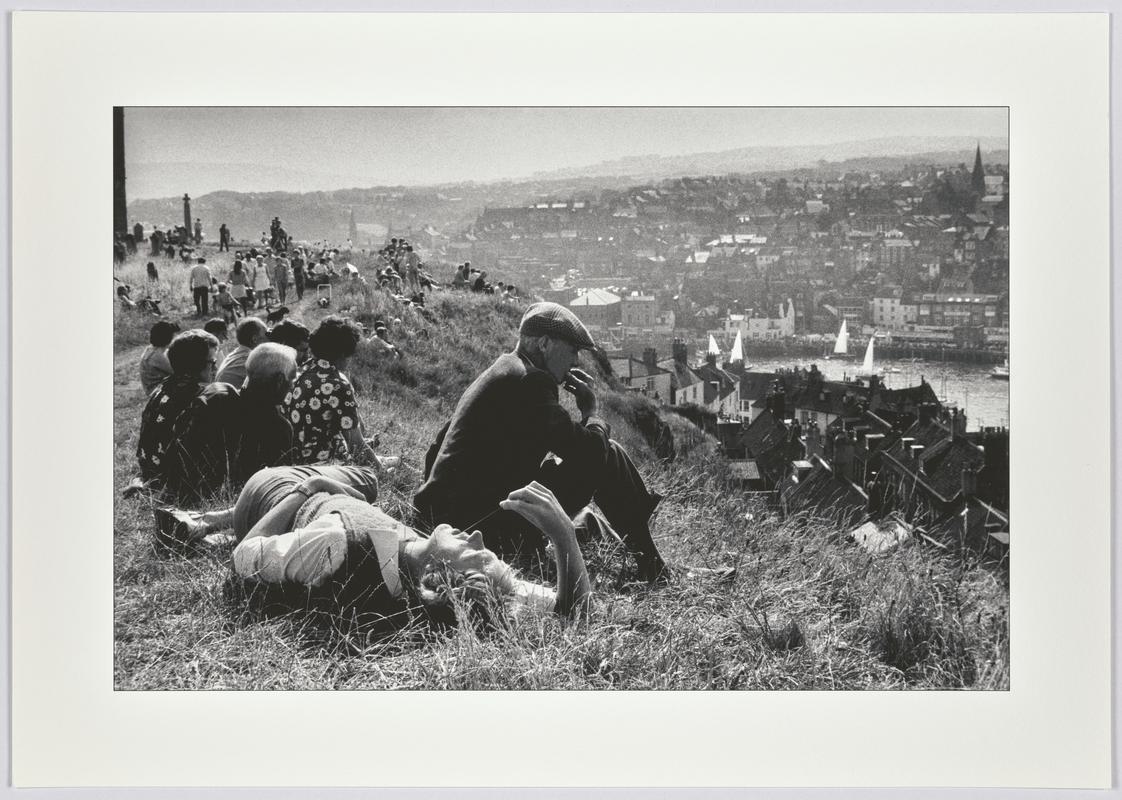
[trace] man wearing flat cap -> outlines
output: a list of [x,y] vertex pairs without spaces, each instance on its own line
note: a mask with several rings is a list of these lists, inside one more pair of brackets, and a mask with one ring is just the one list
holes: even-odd
[[[593,500],[639,564],[640,576],[651,581],[665,576],[665,565],[651,537],[648,520],[660,497],[649,492],[626,451],[610,438],[610,427],[597,416],[597,400],[588,374],[576,367],[580,350],[596,348],[588,330],[571,311],[555,303],[542,302],[532,305],[521,320],[517,349],[501,356],[466,389],[445,428],[441,431],[426,458],[425,480],[414,499],[420,524],[450,523],[455,527],[481,530],[489,547],[506,553],[537,546],[541,538],[516,515],[497,508],[509,493],[535,479],[551,489],[571,518]],[[577,423],[559,403],[559,385],[573,394],[582,419]]]

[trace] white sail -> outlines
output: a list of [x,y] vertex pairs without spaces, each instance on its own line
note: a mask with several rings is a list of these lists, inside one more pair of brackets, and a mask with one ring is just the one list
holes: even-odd
[[743,348],[741,332],[738,329],[736,337],[730,356],[730,362],[743,362],[744,358],[743,353]]
[[717,344],[715,339],[711,333],[709,336],[708,351],[707,351],[709,355],[720,355],[720,351]]
[[868,376],[875,374],[874,369],[874,352],[875,332],[870,338],[866,350],[860,374]]
[[846,321],[843,319],[833,350],[834,354],[847,354],[848,350],[848,337]]

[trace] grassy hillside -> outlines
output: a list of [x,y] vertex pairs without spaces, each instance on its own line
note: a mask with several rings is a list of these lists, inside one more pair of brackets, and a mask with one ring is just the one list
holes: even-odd
[[[603,545],[589,556],[598,604],[589,622],[565,623],[550,616],[527,616],[487,634],[466,627],[438,634],[421,623],[387,636],[355,628],[336,616],[304,610],[269,615],[246,599],[229,572],[229,548],[211,547],[193,553],[169,552],[154,543],[151,498],[118,499],[114,507],[115,686],[122,689],[538,688],[767,689],[1008,688],[1008,588],[986,570],[968,569],[914,545],[874,558],[855,548],[827,519],[780,520],[731,489],[714,441],[671,413],[664,417],[673,430],[678,458],[661,464],[632,421],[655,410],[640,398],[621,396],[603,376],[599,395],[616,436],[632,452],[650,486],[666,496],[652,521],[655,537],[670,560],[697,566],[737,565],[731,584],[687,577],[657,591],[627,582],[626,558]],[[364,349],[351,367],[368,431],[381,434],[381,453],[403,456],[403,465],[382,493],[389,513],[404,513],[419,481],[424,452],[464,388],[497,354],[511,348],[522,307],[481,296],[437,293],[429,301],[434,322],[406,310],[380,291],[337,292],[332,312],[344,311],[365,322],[380,317],[391,323],[402,357],[396,361]],[[114,408],[115,486],[119,491],[136,470],[134,454],[143,399],[135,368],[152,319],[118,311],[115,320]],[[191,326],[185,267],[159,263],[167,315]],[[143,259],[118,267],[116,275],[135,287],[143,285]],[[311,327],[328,311],[291,305],[295,317]],[[215,497],[214,508],[233,498]]]

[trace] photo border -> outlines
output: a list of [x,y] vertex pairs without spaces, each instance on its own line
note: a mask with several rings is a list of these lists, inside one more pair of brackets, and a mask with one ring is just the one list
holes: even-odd
[[[224,719],[207,696],[220,695],[220,706],[235,706],[234,712],[261,718],[277,715],[277,698],[260,699],[265,693],[243,693],[227,703],[230,694],[209,692],[181,693],[198,708],[160,702],[162,698],[175,693],[145,693],[140,702],[120,702],[120,694],[111,692],[111,679],[104,686],[80,684],[91,676],[60,656],[58,644],[46,640],[63,622],[71,635],[66,637],[67,654],[104,652],[107,620],[111,629],[111,615],[105,616],[106,607],[111,609],[112,599],[99,597],[82,586],[97,569],[90,567],[105,555],[97,551],[107,549],[94,535],[79,540],[71,531],[89,527],[90,511],[111,497],[111,475],[99,481],[88,477],[97,475],[76,465],[70,468],[87,479],[67,486],[73,496],[71,507],[57,509],[58,518],[47,521],[32,515],[32,498],[36,496],[33,478],[53,475],[52,452],[28,442],[25,432],[32,420],[31,387],[41,390],[65,388],[53,376],[43,374],[23,342],[45,342],[50,351],[64,352],[69,347],[75,354],[91,357],[75,359],[75,371],[66,377],[84,387],[107,383],[107,376],[98,374],[97,364],[105,364],[111,343],[88,339],[75,343],[58,337],[63,332],[49,329],[44,320],[28,313],[29,309],[12,302],[13,342],[22,343],[12,351],[13,464],[19,464],[19,470],[13,470],[13,564],[20,565],[18,571],[13,571],[13,598],[12,643],[13,645],[13,766],[15,779],[31,783],[54,782],[58,785],[96,782],[87,779],[99,769],[115,767],[119,776],[122,765],[113,765],[105,754],[94,751],[91,746],[121,741],[121,725],[137,724],[137,730],[147,730],[141,723],[169,713],[177,722],[192,721],[205,732],[213,719]],[[1017,695],[1061,685],[1067,695],[1055,696],[1041,694],[1028,699],[1041,702],[1050,722],[1062,718],[1069,727],[1052,731],[1075,751],[1072,755],[1087,756],[1083,765],[1066,765],[1070,771],[1057,770],[1055,762],[1046,763],[1055,754],[1040,737],[1025,742],[1016,735],[1033,731],[1031,718],[1020,730],[1007,730],[1008,736],[993,738],[975,731],[967,732],[974,756],[983,751],[988,758],[998,759],[996,742],[1003,746],[1022,744],[1017,754],[1017,774],[1027,776],[1023,785],[1048,785],[1051,782],[1089,785],[1109,783],[1109,715],[1097,713],[1109,709],[1103,691],[1108,686],[1107,634],[1110,631],[1109,606],[1104,602],[1098,605],[1093,600],[1105,598],[1109,586],[1109,542],[1101,534],[1109,510],[1108,491],[1110,478],[1106,449],[1088,441],[1066,442],[1076,450],[1064,451],[1062,441],[1046,448],[1019,449],[1014,438],[1013,468],[1014,505],[1018,506],[1017,518],[1027,520],[1021,542],[1013,550],[1011,572],[1016,576],[1011,624],[1014,630],[1014,664],[1008,702],[991,705],[976,702],[981,693],[797,693],[811,696],[811,702],[822,705],[814,710],[833,719],[851,721],[845,700],[855,694],[862,706],[878,706],[877,699],[889,694],[892,705],[903,705],[902,711],[935,720],[952,732],[964,718],[977,722],[987,714],[1010,714],[1021,710]],[[1052,100],[1050,109],[1042,109],[1030,99],[1009,102],[952,102],[953,105],[1011,105],[1011,149],[1017,153],[1018,172],[1010,180],[1018,184],[1018,198],[1038,196],[1030,193],[1035,181],[1046,181],[1052,161],[1045,158],[1050,152],[1054,157],[1061,152],[1032,146],[1032,137],[1041,133],[1036,127],[1020,130],[1018,125],[1040,126],[1048,110],[1068,126],[1065,168],[1071,172],[1066,177],[1085,193],[1066,198],[1068,205],[1060,209],[1043,204],[1045,211],[1065,218],[1077,214],[1085,240],[1062,254],[1072,260],[1064,265],[1064,276],[1082,275],[1081,286],[1089,286],[1084,304],[1065,308],[1064,288],[1042,280],[1043,276],[1027,272],[1019,288],[1017,272],[1013,280],[1013,312],[1020,318],[1032,318],[1036,310],[1047,310],[1058,328],[1077,322],[1085,335],[1091,331],[1090,341],[1080,354],[1093,369],[1080,392],[1080,404],[1091,420],[1109,419],[1106,376],[1095,374],[1094,365],[1106,361],[1106,330],[1110,314],[1095,303],[1108,304],[1105,246],[1109,236],[1105,219],[1095,224],[1104,202],[1109,202],[1109,186],[1102,165],[1105,164],[1105,125],[1102,140],[1088,141],[1087,131],[1103,124],[1106,92],[1105,20],[1087,22],[1078,15],[1023,20],[1020,16],[989,17],[977,28],[990,36],[1000,27],[1005,45],[1015,40],[1023,49],[1026,41],[1035,42],[1038,55],[1046,50],[1041,44],[1055,45],[1057,39],[1071,46],[1077,37],[1067,32],[1084,26],[1092,30],[1088,42],[1080,42],[1084,51],[1057,53],[1054,46],[1047,51],[1056,60],[1047,64],[1029,64],[1024,59],[1032,49],[1021,50],[1017,68],[1026,74],[1019,77],[1039,91],[1042,83],[1053,90],[1042,92]],[[129,64],[122,54],[113,54],[100,64],[81,57],[91,55],[88,47],[75,46],[66,53],[66,60],[48,46],[57,31],[41,43],[43,57],[37,59],[28,49],[29,28],[42,23],[24,16],[15,18],[13,60],[13,130],[15,148],[12,165],[15,182],[12,196],[20,198],[20,206],[13,204],[13,265],[34,264],[35,248],[29,247],[31,241],[43,241],[61,217],[65,228],[82,241],[98,241],[99,231],[109,230],[107,222],[112,217],[108,201],[108,106],[104,132],[97,127],[98,92],[108,88],[115,99],[109,106],[138,104],[136,87],[119,88],[122,85],[109,79],[114,76],[136,78],[135,64]],[[662,718],[695,719],[699,705],[711,721],[725,719],[730,730],[736,729],[737,718],[724,705],[747,705],[753,711],[742,719],[759,720],[761,713],[772,721],[789,719],[792,694],[750,693],[736,696],[735,702],[727,695],[700,696],[701,693],[659,693],[658,713],[652,714],[650,693],[556,693],[557,700],[533,698],[541,719],[562,711],[574,702],[573,695],[589,695],[586,705],[611,705],[610,715],[633,715],[626,718],[640,730],[647,726],[654,730]],[[772,745],[798,742],[803,747],[801,762],[786,767],[803,777],[809,775],[808,766],[836,770],[835,776],[857,775],[856,784],[902,785],[931,775],[931,764],[882,764],[872,781],[867,767],[844,759],[829,750],[831,743],[836,751],[848,743],[822,740],[821,732],[795,726],[791,730],[770,730]],[[1059,476],[1056,484],[1042,494],[1035,492],[1027,496],[1039,502],[1042,498],[1066,498],[1070,502],[1089,490],[1093,497],[1102,497],[1097,503],[1082,503],[1093,508],[1069,509],[1065,516],[1074,531],[1064,531],[1065,546],[1079,551],[1077,559],[1071,552],[1055,552],[1063,549],[1039,530],[1055,519],[1046,509],[1021,510],[1020,499],[1027,490],[1039,486],[1040,477],[1030,472],[1043,455],[1074,465],[1090,465],[1090,479],[1076,481],[1074,476]],[[228,782],[232,768],[230,754],[205,752],[213,757],[211,773],[200,777],[201,764],[129,764],[129,784],[163,782],[151,779],[158,774],[211,784]],[[1048,228],[1033,227],[1029,204],[1014,200],[1011,223],[1013,262],[1025,256],[1025,265],[1040,264],[1041,254],[1051,253]],[[64,98],[79,90],[83,94],[73,97],[73,106],[63,110],[81,125],[63,126],[64,130],[83,130],[80,140],[66,139],[45,120],[45,109],[37,108],[28,94],[31,71],[20,73],[35,61],[34,79],[40,90],[38,97]],[[1018,613],[1027,613],[1043,627],[1030,633],[1050,641],[1056,651],[1048,655],[1057,663],[1028,662],[1023,680],[1017,642]],[[1028,391],[1042,393],[1027,400],[1030,412],[1042,399],[1064,399],[1056,395],[1056,387],[1048,388],[1046,375],[1015,378],[1011,386],[1011,430],[1020,424],[1034,424],[1049,417],[1020,416],[1019,402],[1026,386]],[[183,66],[195,70],[190,76],[194,81],[177,94],[172,105],[212,104],[199,100],[209,92],[213,99],[212,72],[201,68],[206,60],[193,60]],[[91,391],[88,416],[76,416],[78,427],[96,435],[88,452],[111,446],[111,433],[96,429],[104,424],[105,401],[112,396],[102,397]],[[706,755],[723,763],[704,765],[711,773],[704,776],[718,782],[742,783],[745,773],[722,760],[734,756],[727,741],[714,743],[711,737],[704,742],[714,749]],[[109,332],[109,302],[65,307],[66,318],[83,322],[90,330]],[[594,751],[585,756],[597,768],[585,771],[581,785],[637,785],[634,774],[611,774]],[[450,696],[463,714],[495,712],[488,693],[435,694],[434,703],[444,703]],[[96,269],[75,276],[62,300],[100,297],[105,293]],[[82,35],[89,37],[93,46],[120,33],[119,18],[81,18]],[[918,19],[914,14],[881,19],[887,26],[915,30],[924,24],[926,34],[936,40],[934,28],[945,32],[950,28],[946,14],[937,19]],[[38,579],[53,572],[68,588],[76,588],[77,596],[87,602],[76,606],[72,597],[67,597],[71,607],[53,608],[53,600]],[[984,770],[969,767],[959,772],[960,785],[1001,786],[1012,782],[1002,779],[1000,768],[983,777]],[[1042,352],[1050,357],[1061,353],[1032,332],[1017,330],[1013,337],[1019,352]],[[28,266],[13,269],[11,299],[27,295],[33,288],[34,274]],[[1093,634],[1081,641],[1074,634],[1082,628],[1065,619],[1051,601],[1062,596],[1077,612],[1073,617]],[[60,726],[51,720],[38,717],[30,709],[41,711],[45,703],[65,705],[66,721],[74,726]],[[332,698],[331,712],[355,715],[354,699],[376,693],[347,693]],[[1016,584],[1024,573],[1026,579],[1050,588],[1040,596],[1023,602]],[[517,774],[502,777],[512,778],[511,784],[536,785],[535,776],[547,774],[548,763],[533,763],[539,772],[516,770]],[[171,21],[195,33],[191,40],[200,41],[203,37],[198,23],[206,22],[200,15],[159,21],[160,28]],[[100,207],[85,217],[72,216],[71,208],[61,215],[57,211],[59,201],[87,199],[92,205],[73,203],[77,207]],[[657,28],[662,36],[692,28],[688,24],[668,30],[665,17],[643,18],[644,33]],[[424,776],[425,759],[418,759],[418,753],[399,753],[397,765]],[[487,19],[487,30],[479,30],[484,38],[513,30],[509,18]],[[83,65],[79,88],[67,83],[61,61],[77,61]],[[42,423],[44,416],[63,409],[50,395],[45,400],[37,398],[34,416]],[[271,28],[271,20],[223,17],[223,26],[249,22],[256,35],[261,27]],[[1072,717],[1095,720],[1085,748],[1076,743],[1087,730],[1074,730]],[[724,18],[717,27],[722,37],[735,33],[735,27],[747,21],[739,18]],[[452,777],[452,783],[470,783],[471,765],[459,765],[460,771],[442,777]],[[547,19],[554,34],[572,22],[571,14]],[[522,105],[517,101],[518,91],[531,91],[524,76],[516,87],[507,87],[516,99],[503,105]],[[995,44],[977,31],[960,31],[959,42],[981,36],[992,52]],[[461,36],[468,20],[479,27],[476,18],[457,17],[455,33]],[[665,743],[645,742],[653,747],[660,768],[668,754],[658,749]],[[379,18],[373,27],[385,29],[405,18]],[[1051,81],[1029,82],[1028,75],[1049,71]],[[772,759],[762,772],[764,783],[775,785],[767,770],[779,765]],[[234,69],[249,69],[249,75],[260,71],[260,64],[233,64]],[[799,33],[815,27],[813,20],[800,16]],[[618,41],[599,29],[593,43]],[[1052,557],[1042,564],[1032,559],[1034,548]],[[362,105],[410,104],[388,100],[349,103]],[[771,23],[759,17],[752,18],[754,33]],[[836,70],[828,76],[834,82],[851,73]],[[74,550],[61,551],[56,544],[63,541],[75,544]],[[966,92],[960,86],[954,90],[957,97],[977,92],[977,86]],[[1072,147],[1072,129],[1082,134],[1078,147]],[[1102,35],[1102,53],[1093,44],[1095,34]],[[363,782],[357,773],[344,770],[347,779]],[[798,105],[837,105],[837,102],[799,102]],[[988,764],[984,766],[1005,768],[1005,776],[1012,773],[1006,764]],[[653,785],[674,784],[673,774]],[[596,20],[598,26],[612,28],[604,16]],[[338,74],[338,63],[329,64],[328,75]],[[159,742],[166,749],[182,753],[186,748],[169,747],[167,742]],[[141,749],[131,750],[133,759],[143,761]],[[83,173],[76,165],[84,161],[93,168]],[[736,105],[773,105],[768,102],[737,102]],[[289,97],[284,105],[302,105],[298,98]],[[782,36],[772,38],[771,44],[793,41]],[[374,20],[355,20],[355,28],[370,24]],[[831,29],[847,27],[831,17]],[[104,671],[104,665],[93,663],[90,672]],[[283,770],[281,784],[294,784]],[[1098,697],[1098,709],[1083,694]],[[114,731],[108,731],[104,720],[114,720]],[[171,78],[171,70],[160,71],[159,78]],[[108,66],[124,71],[111,74],[104,72]],[[811,752],[815,763],[807,764],[805,753]],[[58,753],[66,753],[67,763],[59,763]],[[1020,158],[1027,158],[1025,172],[1021,173]],[[68,141],[69,149],[56,147],[59,141]],[[1073,95],[1089,102],[1081,108]],[[745,752],[764,752],[746,744]],[[1088,63],[1102,66],[1101,75],[1095,68],[1088,68]],[[1077,75],[1079,80],[1065,82],[1060,79]],[[124,740],[130,745],[141,745],[135,738]],[[540,724],[528,724],[531,730],[540,731]],[[307,18],[298,20],[306,33]],[[414,699],[417,695],[400,693],[395,695]],[[1080,645],[1069,650],[1056,645]],[[864,55],[865,70],[872,56]],[[640,98],[628,105],[645,105]],[[1058,678],[1068,677],[1067,684],[1059,684]],[[914,101],[889,104],[919,105]],[[667,87],[659,86],[658,91],[667,95]],[[832,785],[840,782],[837,777],[824,785]],[[1032,113],[1026,118],[1018,119],[1026,110]],[[635,16],[628,19],[629,25],[637,24]],[[1090,162],[1090,167],[1081,169],[1078,164]],[[308,692],[318,701],[322,694]],[[493,71],[493,64],[478,65]],[[98,81],[109,86],[88,86]],[[102,695],[108,688],[111,700]],[[60,124],[57,112],[52,122]],[[44,763],[43,754],[53,757]],[[483,85],[483,92],[495,91]],[[1101,329],[1101,341],[1094,337]],[[847,725],[851,735],[855,724]],[[920,754],[931,760],[930,752]],[[692,105],[673,101],[672,105]],[[671,694],[671,702],[661,701]],[[672,696],[682,695],[682,703]],[[105,673],[111,676],[111,663]],[[1027,134],[1029,145],[1021,137]],[[34,187],[28,177],[34,175]],[[279,35],[273,30],[271,40]],[[1066,87],[1066,97],[1059,87]],[[41,763],[33,764],[36,755]]]

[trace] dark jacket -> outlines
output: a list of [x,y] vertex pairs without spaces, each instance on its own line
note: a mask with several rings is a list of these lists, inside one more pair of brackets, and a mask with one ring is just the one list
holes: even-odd
[[546,454],[551,452],[565,460],[602,466],[608,453],[610,428],[595,416],[583,424],[576,422],[560,404],[557,385],[548,373],[533,366],[515,352],[498,357],[465,391],[429,453],[424,482],[413,500],[422,521],[431,524],[448,523],[458,527],[469,525],[497,509],[510,492],[534,480]]
[[228,480],[233,488],[238,488],[260,468],[292,464],[293,428],[275,404],[249,390],[240,391],[227,383],[215,382],[207,386],[181,414],[174,425],[172,443],[165,469],[165,484],[183,500],[197,500],[213,494]]

